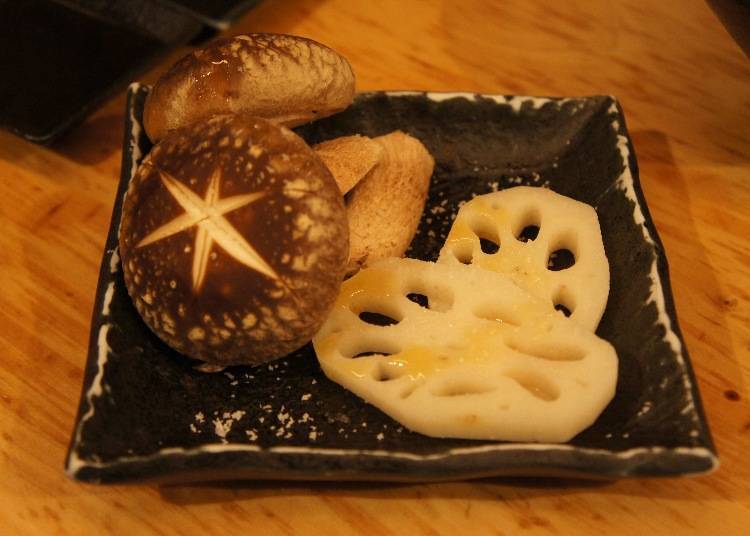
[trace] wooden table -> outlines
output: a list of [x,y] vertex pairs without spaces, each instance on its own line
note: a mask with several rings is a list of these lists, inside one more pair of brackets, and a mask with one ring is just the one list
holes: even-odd
[[[614,94],[622,100],[639,159],[644,190],[669,257],[676,304],[722,464],[714,474],[690,479],[638,479],[605,484],[500,480],[422,485],[252,483],[240,485],[95,487],[71,482],[61,470],[80,392],[96,280],[119,172],[124,100],[121,93],[53,148],[39,147],[0,131],[0,533],[48,534],[236,532],[343,534],[467,533],[470,527],[481,533],[612,533],[616,532],[745,534],[750,520],[750,406],[750,63],[703,1],[664,2],[580,0],[571,1],[355,2],[344,0],[268,0],[229,32],[262,31],[302,34],[323,42],[348,56],[357,74],[359,89],[428,89],[540,95]],[[186,50],[179,50],[143,79],[149,83]]]

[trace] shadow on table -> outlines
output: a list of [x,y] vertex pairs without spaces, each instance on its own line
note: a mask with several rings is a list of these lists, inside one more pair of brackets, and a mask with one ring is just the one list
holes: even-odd
[[60,155],[82,165],[93,165],[102,162],[121,149],[123,140],[124,118],[122,112],[117,113],[107,110],[107,113],[98,113],[74,128],[50,147],[54,151]]
[[[208,504],[252,500],[275,497],[316,497],[400,500],[417,499],[493,500],[506,501],[589,494],[621,496],[643,496],[674,499],[697,499],[699,494],[682,480],[677,484],[675,479],[635,479],[616,481],[594,481],[570,479],[516,477],[504,477],[452,482],[420,483],[347,482],[283,481],[235,481],[198,483],[186,485],[163,485],[158,488],[161,499],[171,503],[181,505]],[[727,497],[706,487],[701,489],[700,498],[705,500]]]
[[212,482],[184,485],[165,485],[159,487],[160,496],[166,501],[181,505],[215,503],[238,500],[278,496],[306,496],[349,497],[391,499],[447,498],[504,500],[522,495],[526,497],[569,494],[584,490],[600,490],[612,485],[608,482],[564,479],[507,477],[456,482],[426,483],[401,483],[332,481],[328,482],[302,481],[242,481]]

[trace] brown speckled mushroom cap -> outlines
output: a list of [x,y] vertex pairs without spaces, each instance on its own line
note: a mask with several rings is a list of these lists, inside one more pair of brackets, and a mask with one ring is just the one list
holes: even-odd
[[350,65],[345,58],[333,50],[313,40],[291,35],[255,33],[220,39],[192,52],[177,62],[158,79],[146,102],[144,116],[145,129],[151,139],[157,141],[169,131],[218,114],[245,113],[291,127],[341,111],[351,104],[355,91],[355,77]]
[[120,235],[120,249],[126,285],[136,307],[145,322],[165,342],[183,354],[215,365],[254,364],[280,357],[306,344],[322,324],[337,295],[348,254],[348,228],[343,200],[330,173],[305,142],[289,130],[262,119],[240,116],[220,116],[173,132],[154,147],[132,179],[123,207]]

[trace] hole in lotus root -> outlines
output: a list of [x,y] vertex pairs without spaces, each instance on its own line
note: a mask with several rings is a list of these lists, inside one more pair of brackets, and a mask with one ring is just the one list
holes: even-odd
[[568,289],[563,287],[557,291],[553,297],[553,305],[556,310],[562,312],[566,317],[570,317],[575,310],[576,304],[575,298]]
[[478,379],[462,378],[451,378],[443,382],[437,386],[430,389],[431,394],[441,397],[452,397],[474,395],[484,394],[492,391],[496,389],[496,385]]
[[478,306],[473,312],[476,317],[513,326],[518,326],[520,324],[514,313],[508,310],[501,305],[496,303],[486,303]]
[[359,339],[343,342],[340,348],[341,355],[347,358],[358,358],[374,356],[388,356],[399,353],[401,349],[397,344],[383,339],[367,338],[357,338]]
[[558,340],[545,340],[533,339],[519,335],[514,335],[506,343],[508,347],[515,351],[525,354],[529,356],[551,361],[577,361],[585,358],[585,350],[571,342]]
[[384,327],[398,324],[399,320],[393,318],[387,315],[376,312],[367,311],[363,311],[358,315],[361,320],[366,323],[373,325]]
[[478,218],[470,221],[470,226],[472,230],[477,236],[479,238],[481,251],[485,254],[490,255],[496,254],[500,249],[500,240],[496,226],[491,222],[482,218]]
[[540,374],[530,371],[519,370],[507,372],[503,375],[517,382],[523,388],[536,398],[546,401],[553,401],[560,397],[559,388],[548,379]]
[[351,356],[352,359],[367,357],[380,356],[384,356],[386,357],[392,355],[391,353],[385,353],[374,351],[362,351],[364,352],[360,352],[355,355]]
[[547,268],[552,271],[557,271],[564,270],[571,267],[575,264],[575,256],[569,249],[558,249],[550,254],[547,265]]
[[417,304],[422,307],[427,308],[429,307],[429,300],[427,296],[423,294],[415,293],[408,293],[406,296],[409,300]]
[[470,265],[473,261],[473,246],[471,242],[467,241],[462,241],[452,245],[451,250],[453,254],[458,261],[463,264]]
[[349,305],[350,310],[360,318],[364,322],[372,325],[381,326],[386,326],[398,324],[403,320],[403,314],[400,307],[392,298],[371,296],[365,293],[360,293],[353,296]]
[[449,288],[426,284],[421,281],[415,281],[407,287],[409,291],[405,293],[407,299],[427,309],[438,312],[447,312],[452,306],[454,301],[454,297],[452,292]]
[[540,229],[537,225],[530,225],[525,227],[524,227],[516,238],[522,242],[527,242],[534,241],[537,237],[539,233]]
[[372,376],[374,380],[381,382],[394,380],[400,378],[404,373],[401,367],[387,362],[381,362],[373,369]]
[[567,269],[573,266],[576,262],[575,252],[577,243],[576,236],[572,233],[568,232],[557,240],[557,245],[551,243],[549,258],[548,256],[547,268],[552,271],[558,271]]
[[513,227],[513,233],[517,240],[524,242],[534,241],[537,238],[540,231],[541,221],[541,215],[537,209],[529,209],[522,213],[522,216],[518,219]]
[[482,238],[480,236],[480,247],[483,253],[490,255],[498,252],[500,248],[499,244],[495,243],[495,242],[488,239]]

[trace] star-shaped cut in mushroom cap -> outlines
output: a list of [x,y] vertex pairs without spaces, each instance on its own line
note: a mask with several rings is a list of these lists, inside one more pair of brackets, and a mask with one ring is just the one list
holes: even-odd
[[143,247],[193,227],[197,226],[192,267],[192,283],[194,292],[199,292],[206,278],[210,252],[215,242],[233,258],[245,266],[273,279],[278,279],[278,275],[253,247],[231,224],[224,216],[227,213],[239,209],[264,197],[267,192],[255,192],[220,199],[221,172],[218,166],[212,174],[204,198],[200,197],[187,186],[165,171],[157,170],[164,186],[185,212],[151,232],[137,244],[136,248]]

